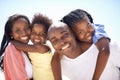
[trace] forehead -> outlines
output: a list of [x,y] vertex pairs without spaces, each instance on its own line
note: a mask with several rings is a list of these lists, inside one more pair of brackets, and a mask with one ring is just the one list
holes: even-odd
[[34,24],[33,26],[33,30],[35,28],[39,28],[41,31],[41,29],[44,30],[45,28],[45,26],[41,24]]
[[40,24],[34,24],[32,28],[32,32],[39,33],[46,33],[46,30],[45,26],[44,26]]
[[23,23],[28,23],[28,21],[24,18],[20,18],[18,19],[13,23],[25,22]]
[[65,32],[71,33],[70,32],[70,31],[68,27],[64,26],[65,27],[55,27],[51,28],[48,32],[48,37],[49,39],[54,37],[58,37],[59,36]]
[[[15,27],[21,28],[24,27],[28,27],[28,24],[29,25],[27,21],[19,19],[15,21],[13,25],[13,29]],[[27,26],[25,26],[26,24]]]
[[73,28],[72,26],[72,29],[77,28],[84,28],[84,26],[85,26],[89,23],[90,23],[88,19],[84,19],[82,20],[77,22]]

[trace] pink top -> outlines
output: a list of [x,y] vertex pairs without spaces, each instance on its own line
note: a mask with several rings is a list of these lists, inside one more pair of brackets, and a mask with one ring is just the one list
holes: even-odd
[[21,52],[16,49],[12,44],[11,44],[7,46],[5,51],[4,60],[4,68],[5,80],[29,80],[27,73],[25,69],[25,62],[24,58],[21,53]]

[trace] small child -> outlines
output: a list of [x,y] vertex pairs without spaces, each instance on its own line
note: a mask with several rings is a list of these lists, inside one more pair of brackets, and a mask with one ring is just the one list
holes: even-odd
[[104,69],[106,64],[109,57],[110,50],[109,49],[109,44],[110,40],[105,31],[104,30],[104,26],[99,24],[93,24],[93,20],[90,14],[85,11],[80,9],[77,9],[73,11],[68,14],[69,15],[64,16],[63,20],[62,21],[67,24],[68,24],[68,25],[75,34],[79,40],[80,41],[89,43],[93,43],[96,44],[97,47],[99,51],[99,53],[96,66],[95,71],[93,76],[93,80],[99,80],[100,76]]
[[52,71],[51,66],[52,53],[51,52],[49,48],[46,43],[47,37],[47,33],[48,29],[52,22],[50,19],[47,19],[49,18],[41,14],[37,14],[39,15],[35,15],[32,22],[31,27],[31,40],[33,43],[33,45],[29,45],[23,44],[20,43],[15,41],[15,42],[12,43],[16,46],[17,49],[21,49],[29,53],[28,54],[28,55],[31,61],[33,69],[33,79],[36,80],[54,80]]

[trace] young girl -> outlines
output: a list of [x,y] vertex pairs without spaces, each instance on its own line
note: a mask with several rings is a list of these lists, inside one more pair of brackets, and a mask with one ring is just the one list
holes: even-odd
[[[0,54],[0,66],[3,70],[4,67],[5,80],[28,80],[32,78],[32,67],[30,62],[26,54],[24,54],[26,53],[20,50],[18,50],[14,47],[15,46],[9,43],[14,40],[21,42],[22,43],[23,43],[27,44],[29,40],[30,34],[30,23],[27,17],[23,15],[19,15],[15,14],[17,15],[10,16],[8,20],[5,25],[5,30],[3,38],[1,45]],[[4,60],[3,59],[4,56]],[[4,61],[4,65],[3,64]]]
[[[107,62],[107,60],[109,56],[109,39],[105,31],[104,32],[104,27],[103,25],[95,24],[91,24],[93,23],[93,19],[90,14],[83,10],[79,9],[78,9],[76,10],[75,10],[69,13],[68,15],[64,16],[64,18],[60,21],[62,21],[68,25],[75,34],[77,36],[77,40],[83,42],[92,43],[92,42],[96,44],[97,48],[99,49],[99,53],[97,62],[95,72],[93,78],[93,80],[98,80],[101,74],[102,73]],[[58,70],[60,69],[60,60],[59,62],[60,58],[59,60],[57,55],[57,58],[56,55],[54,55],[52,61],[52,67],[55,79],[56,80],[61,80],[61,70]],[[59,65],[57,67],[53,66],[55,65]],[[59,56],[61,56],[60,54]],[[59,67],[59,69],[57,68]]]
[[[57,52],[63,55],[61,59],[61,63],[62,77],[63,75],[62,80],[92,80],[92,76],[94,73],[95,68],[98,54],[99,54],[99,52],[95,44],[91,43],[76,41],[76,39],[73,33],[66,24],[62,22],[58,22],[51,26],[48,31],[48,38],[50,41],[56,52]],[[120,80],[120,74],[119,70],[120,64],[120,47],[117,45],[110,45],[110,55],[108,61],[104,70],[102,74],[101,75],[99,80]]]
[[[50,50],[46,43],[47,37],[46,37],[48,29],[52,22],[49,18],[41,14],[37,14],[39,15],[35,15],[32,22],[31,27],[31,40],[34,45],[28,45],[16,42],[13,42],[13,43],[16,47],[18,49],[22,50],[27,51],[30,59],[31,59],[33,70],[33,79],[36,80],[54,80],[52,71],[51,66],[51,61],[52,55]],[[33,50],[36,52],[31,51]]]
[[92,24],[93,22],[93,20],[90,14],[83,10],[79,9],[75,10],[69,13],[68,15],[64,16],[62,21],[66,23],[72,30],[80,41],[83,42],[91,43],[93,42],[97,47],[99,51],[99,53],[98,57],[95,71],[93,76],[93,80],[99,80],[99,78],[104,69],[108,59],[110,51],[109,50],[109,43],[110,39],[109,38],[104,30],[104,26],[102,25],[96,24]]

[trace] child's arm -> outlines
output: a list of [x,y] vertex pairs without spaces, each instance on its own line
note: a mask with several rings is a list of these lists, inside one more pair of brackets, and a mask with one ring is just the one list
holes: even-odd
[[17,49],[27,52],[35,52],[44,53],[50,50],[48,46],[41,44],[39,44],[31,45],[19,42],[14,40],[15,41],[11,41],[11,42]]
[[54,80],[62,80],[61,71],[61,66],[60,61],[61,57],[56,51],[53,56],[51,64],[53,72],[54,78]]
[[97,48],[98,48],[99,52],[96,65],[95,71],[93,76],[93,80],[99,80],[100,77],[106,65],[107,61],[109,57],[110,52],[109,47],[109,39],[107,38],[103,38],[105,37],[102,38],[99,40],[98,41],[96,44]]

